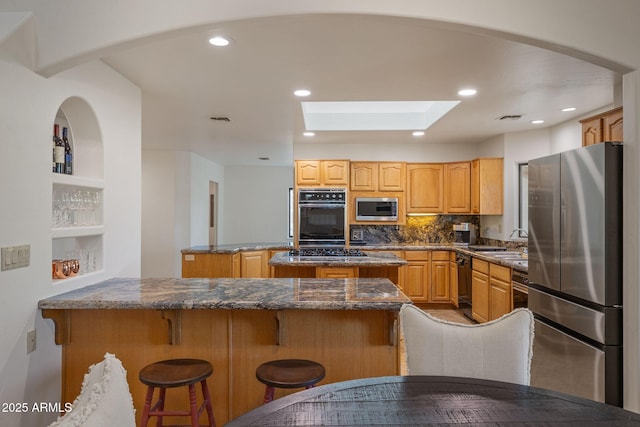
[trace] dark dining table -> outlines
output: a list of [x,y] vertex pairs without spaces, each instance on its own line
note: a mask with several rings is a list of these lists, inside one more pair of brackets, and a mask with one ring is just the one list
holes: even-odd
[[422,376],[390,376],[353,380],[328,384],[298,392],[276,400],[244,414],[228,423],[227,427],[252,426],[421,426],[466,424],[475,426],[502,425],[552,426],[557,425],[596,426],[640,426],[640,415],[617,407],[557,392],[529,386],[486,380],[456,377]]

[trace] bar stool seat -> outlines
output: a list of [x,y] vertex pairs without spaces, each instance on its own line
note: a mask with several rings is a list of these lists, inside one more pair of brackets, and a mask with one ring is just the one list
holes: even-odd
[[[153,363],[144,367],[139,374],[139,378],[142,383],[148,386],[147,393],[141,419],[141,426],[145,427],[150,417],[158,417],[156,426],[161,427],[164,416],[190,416],[192,427],[199,427],[199,416],[206,410],[209,427],[215,427],[211,400],[206,380],[213,372],[213,367],[208,361],[197,359],[170,359]],[[190,407],[189,411],[164,411],[166,388],[188,386]],[[196,383],[201,383],[203,403],[198,408],[196,394]],[[155,405],[151,407],[154,392],[155,388],[159,388],[159,398]]]
[[317,362],[308,360],[294,359],[282,359],[266,362],[259,366],[256,370],[256,378],[266,386],[264,398],[264,403],[271,402],[274,398],[275,388],[311,388],[325,377],[325,370],[324,366]]

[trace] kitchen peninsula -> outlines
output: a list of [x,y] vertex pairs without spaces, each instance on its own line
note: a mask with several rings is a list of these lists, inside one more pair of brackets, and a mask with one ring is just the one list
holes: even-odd
[[[145,388],[137,379],[138,371],[148,363],[169,358],[202,358],[211,362],[215,369],[209,385],[212,392],[215,417],[221,424],[261,404],[264,386],[255,379],[255,368],[265,361],[281,358],[305,358],[318,361],[325,366],[327,373],[324,383],[367,377],[400,374],[397,314],[401,306],[411,301],[389,280],[369,278],[325,279],[310,278],[292,279],[273,278],[263,279],[224,278],[220,279],[112,279],[87,287],[41,300],[39,304],[43,317],[54,320],[56,343],[63,346],[62,402],[71,402],[79,392],[83,376],[89,366],[103,358],[105,352],[116,354],[127,370],[130,389],[139,415],[144,398]],[[181,393],[167,394],[168,406],[185,398]]]

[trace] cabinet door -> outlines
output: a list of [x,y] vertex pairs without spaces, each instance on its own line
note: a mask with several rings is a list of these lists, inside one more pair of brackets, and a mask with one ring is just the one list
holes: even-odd
[[429,298],[429,302],[450,302],[450,269],[448,260],[432,260],[431,265],[431,278]]
[[413,302],[428,302],[428,293],[429,263],[426,261],[410,261],[406,266],[405,275],[404,292]]
[[459,304],[458,303],[458,266],[456,260],[456,252],[450,252],[450,258],[449,265],[450,273],[449,277],[450,289],[450,300],[451,304],[458,308]]
[[440,213],[444,212],[444,164],[407,164],[407,213]]
[[321,163],[321,183],[325,185],[334,186],[347,186],[349,183],[349,161],[345,160],[323,160]]
[[320,160],[300,160],[296,162],[296,181],[298,185],[306,186],[311,185],[321,185],[321,179]]
[[488,275],[473,269],[472,274],[472,318],[481,323],[485,322],[489,320],[489,279]]
[[350,168],[351,171],[350,176],[350,189],[354,191],[374,191],[377,189],[378,173],[378,165],[374,162],[352,162]]
[[406,166],[404,163],[396,162],[390,163],[382,162],[378,164],[378,187],[379,191],[404,191],[404,184],[406,180]]
[[493,320],[496,319],[512,310],[512,297],[511,274],[511,268],[492,263],[489,267],[490,276],[489,299],[489,320]]
[[475,214],[488,215],[502,215],[504,202],[503,158],[484,158],[471,161],[471,212]]
[[605,115],[602,119],[602,125],[603,141],[623,141],[623,113],[622,108],[618,108]]
[[497,279],[492,278],[490,279],[489,298],[490,303],[489,312],[489,320],[494,320],[511,311],[512,307],[511,284]]
[[342,279],[343,278],[353,278],[357,277],[357,267],[352,268],[350,267],[318,267],[316,270],[316,277],[319,278]]
[[470,162],[461,162],[459,163],[451,163],[446,165],[445,189],[446,212],[451,213],[467,213],[471,212],[470,201],[471,171]]
[[583,146],[593,145],[602,141],[602,129],[601,118],[597,117],[590,120],[581,122],[582,124],[582,140]]
[[182,278],[229,278],[233,277],[233,267],[231,254],[206,254],[182,254]]
[[246,252],[242,252],[240,257],[241,269],[241,277],[246,278],[266,278],[269,276],[268,261],[268,251],[250,251]]

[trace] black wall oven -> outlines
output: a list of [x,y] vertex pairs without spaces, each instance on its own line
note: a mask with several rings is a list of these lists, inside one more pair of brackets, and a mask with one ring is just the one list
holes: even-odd
[[339,246],[345,246],[347,230],[346,203],[346,190],[342,188],[306,188],[299,189],[298,200],[298,243],[300,247]]

